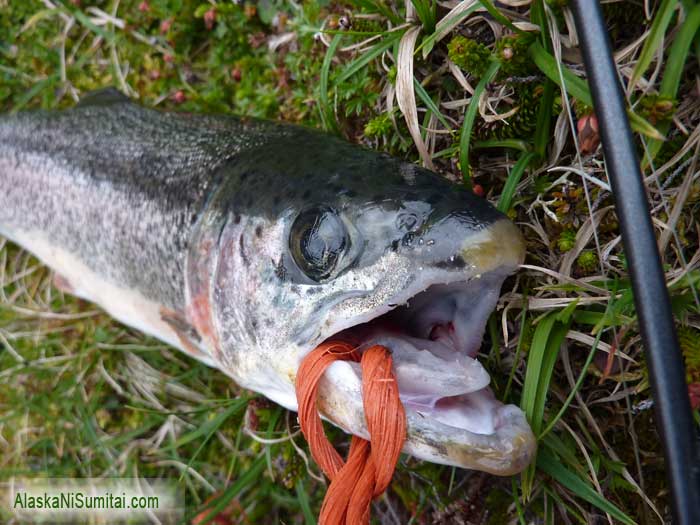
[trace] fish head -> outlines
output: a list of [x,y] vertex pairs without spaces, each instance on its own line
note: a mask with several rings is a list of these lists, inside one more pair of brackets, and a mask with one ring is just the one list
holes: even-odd
[[[282,139],[228,168],[225,180],[198,225],[199,232],[188,272],[191,304],[206,296],[208,326],[198,332],[211,332],[209,344],[219,365],[243,386],[263,394],[290,409],[297,410],[294,384],[300,363],[309,352],[324,341],[347,341],[362,351],[378,343],[391,350],[399,389],[408,419],[404,451],[425,460],[506,475],[521,471],[532,458],[536,442],[521,409],[498,401],[489,387],[490,377],[477,357],[488,317],[496,306],[502,283],[524,260],[524,242],[516,226],[484,200],[431,172],[410,164],[310,132],[303,141]],[[357,363],[335,362],[325,373],[319,388],[319,408],[323,417],[350,433],[368,438],[361,393],[361,369]]]

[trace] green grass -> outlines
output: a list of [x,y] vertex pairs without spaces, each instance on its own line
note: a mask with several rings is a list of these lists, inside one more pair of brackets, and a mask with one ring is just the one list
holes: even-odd
[[[450,12],[432,0],[413,0],[415,15],[406,25],[405,4],[376,0],[287,2],[282,0],[242,2],[191,0],[54,1],[55,10],[37,0],[0,0],[0,112],[66,108],[92,89],[114,84],[149,106],[178,111],[238,113],[320,127],[358,143],[418,162],[419,156],[396,97],[399,41],[412,26],[420,28],[413,54],[413,89],[421,137],[436,168],[452,180],[484,188],[487,198],[518,223],[528,243],[527,267],[504,286],[503,308],[492,316],[483,355],[500,398],[523,407],[541,444],[536,462],[521,475],[505,479],[402,458],[389,492],[375,504],[374,518],[381,523],[564,523],[589,523],[607,514],[613,523],[657,523],[669,506],[661,450],[649,410],[643,410],[650,392],[619,232],[606,184],[601,152],[578,156],[570,119],[591,113],[591,101],[579,54],[566,48],[568,29],[562,0],[534,0],[530,6],[502,9],[492,2]],[[14,476],[138,476],[175,479],[185,487],[188,515],[228,513],[232,523],[314,523],[326,488],[297,430],[296,416],[250,392],[241,391],[226,376],[115,322],[92,306],[53,289],[49,271],[8,242],[0,250],[0,483]],[[683,332],[689,383],[700,383],[700,347],[686,342],[700,337],[698,217],[700,213],[700,182],[694,174],[700,117],[697,111],[698,7],[692,2],[660,2],[647,20],[639,1],[605,3],[605,11],[616,51],[634,45],[624,62],[629,106],[657,225],[670,221],[675,205],[682,211],[668,226],[675,232],[663,255],[676,315]],[[447,47],[456,36],[474,39],[490,67],[483,76],[449,64]],[[657,114],[649,96],[672,101],[675,120]],[[540,30],[530,39],[513,23],[528,22]],[[349,439],[339,430],[330,430],[335,442],[344,447]],[[482,56],[460,56],[454,62],[477,65]],[[477,6],[488,10],[492,26],[477,18]],[[564,61],[556,61],[556,38],[564,50]],[[683,148],[689,152],[658,171]],[[582,170],[589,176],[583,192]]]

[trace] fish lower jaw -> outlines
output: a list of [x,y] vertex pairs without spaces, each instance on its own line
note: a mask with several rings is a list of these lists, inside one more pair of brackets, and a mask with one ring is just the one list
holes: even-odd
[[[494,399],[489,387],[476,392],[477,397],[491,397],[490,410],[496,425],[478,432],[465,428],[464,419],[469,417],[470,393],[460,398],[446,398],[452,406],[448,409],[438,404],[431,408],[418,406],[404,401],[407,423],[407,432],[403,452],[420,459],[436,463],[483,471],[497,475],[507,476],[520,472],[530,463],[536,448],[536,440],[522,411],[514,405],[504,405]],[[336,362],[329,367],[320,384],[319,395],[319,409],[323,416],[348,433],[370,439],[365,422],[360,379],[349,362]]]
[[[335,334],[328,340],[344,340],[354,345],[361,351],[375,345],[383,345],[391,351],[400,394],[407,416],[407,434],[404,451],[416,457],[433,462],[480,470],[501,475],[509,475],[524,469],[534,455],[535,439],[522,411],[514,405],[505,405],[496,399],[490,387],[490,377],[477,358],[488,317],[495,307],[502,283],[508,271],[499,270],[465,281],[431,285],[389,312]],[[348,432],[367,438],[361,391],[361,367],[358,363],[337,362],[329,367],[321,383],[319,408],[325,417]]]

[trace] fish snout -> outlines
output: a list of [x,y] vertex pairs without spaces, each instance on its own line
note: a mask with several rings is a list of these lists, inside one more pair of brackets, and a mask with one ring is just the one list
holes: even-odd
[[453,212],[438,220],[424,225],[416,231],[407,233],[402,240],[402,251],[410,255],[419,265],[421,271],[432,268],[440,270],[464,272],[470,275],[479,275],[501,268],[513,271],[525,260],[525,244],[522,235],[516,226],[505,217],[501,216],[487,223],[476,221],[473,214],[465,212]]

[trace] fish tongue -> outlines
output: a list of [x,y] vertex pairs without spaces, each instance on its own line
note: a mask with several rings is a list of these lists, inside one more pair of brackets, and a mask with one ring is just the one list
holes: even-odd
[[399,389],[402,401],[421,406],[432,407],[442,398],[472,393],[488,386],[491,378],[481,364],[475,359],[454,350],[438,341],[430,341],[392,333],[377,335],[362,345],[361,350],[378,344],[391,350]]

